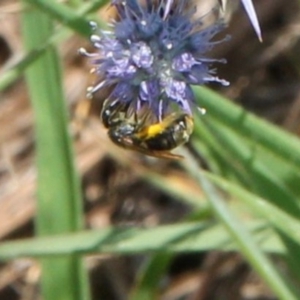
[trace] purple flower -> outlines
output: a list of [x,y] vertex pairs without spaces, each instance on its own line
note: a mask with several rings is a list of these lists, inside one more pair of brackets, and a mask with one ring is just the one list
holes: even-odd
[[137,110],[147,111],[145,107],[150,109],[157,120],[162,120],[174,107],[191,115],[195,103],[193,93],[190,85],[200,85],[210,82],[218,82],[224,85],[228,85],[227,81],[218,78],[210,65],[215,62],[225,62],[221,60],[208,58],[206,54],[212,47],[222,41],[212,41],[213,37],[224,28],[224,24],[220,22],[203,28],[201,20],[192,20],[196,8],[189,8],[189,0],[164,0],[158,1],[148,0],[142,1],[143,5],[136,0],[112,0],[111,4],[117,9],[119,20],[114,22],[112,32],[101,31],[96,35],[91,36],[91,40],[98,52],[89,54],[82,49],[82,52],[92,58],[95,71],[99,76],[99,82],[89,89],[89,93],[93,94],[104,87],[110,86],[114,87],[108,99],[113,102],[118,101],[125,103]]

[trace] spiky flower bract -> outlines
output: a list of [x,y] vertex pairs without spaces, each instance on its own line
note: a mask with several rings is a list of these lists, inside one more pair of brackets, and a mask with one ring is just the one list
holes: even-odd
[[110,2],[116,9],[119,16],[118,21],[113,22],[113,31],[102,31],[91,37],[92,44],[100,51],[92,54],[84,53],[93,58],[94,70],[99,76],[99,82],[89,89],[89,93],[92,94],[104,87],[110,86],[114,87],[107,101],[117,101],[128,106],[129,113],[150,110],[157,120],[162,120],[171,110],[178,109],[192,115],[192,108],[195,102],[191,85],[202,85],[209,82],[218,82],[227,86],[227,81],[219,79],[211,68],[212,62],[224,62],[224,60],[211,59],[207,57],[207,53],[219,42],[212,41],[213,37],[224,28],[222,21],[204,28],[201,20],[192,20],[196,11],[195,7],[190,8],[190,0],[163,0],[159,1],[151,0],[140,1],[134,0],[114,0]]

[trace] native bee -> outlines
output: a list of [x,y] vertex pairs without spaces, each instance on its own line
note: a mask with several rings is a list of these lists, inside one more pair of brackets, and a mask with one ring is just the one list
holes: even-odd
[[187,142],[193,130],[193,118],[189,114],[181,112],[173,112],[166,116],[159,122],[149,123],[149,112],[142,117],[133,112],[129,118],[127,113],[129,108],[124,104],[115,101],[103,106],[101,115],[103,124],[108,130],[108,137],[117,145],[124,148],[140,152],[150,156],[165,158],[178,159],[183,157],[172,153],[170,151],[179,146]]

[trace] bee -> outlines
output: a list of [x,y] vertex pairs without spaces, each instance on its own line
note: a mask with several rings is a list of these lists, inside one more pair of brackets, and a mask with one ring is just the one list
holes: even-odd
[[172,153],[170,151],[179,146],[187,142],[193,130],[193,118],[188,114],[181,112],[174,112],[168,115],[159,122],[147,124],[146,119],[139,119],[135,114],[134,118],[128,118],[126,114],[128,107],[116,101],[104,107],[101,115],[103,124],[108,130],[108,137],[118,146],[143,153],[147,155],[162,158],[179,159],[183,157]]

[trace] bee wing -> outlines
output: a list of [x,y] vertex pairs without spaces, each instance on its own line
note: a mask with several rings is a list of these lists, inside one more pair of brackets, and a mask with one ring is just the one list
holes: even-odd
[[[184,159],[184,156],[172,153],[173,152],[163,151],[148,151],[144,153],[150,156],[158,158],[167,159],[172,159],[179,160]],[[144,152],[142,151],[138,150],[141,152]]]

